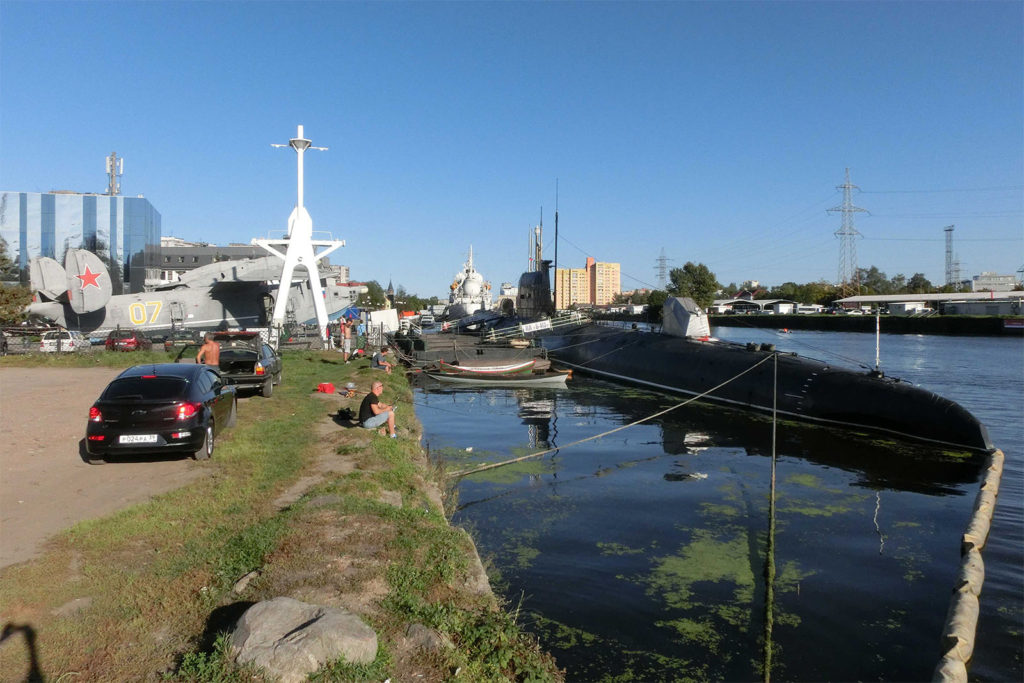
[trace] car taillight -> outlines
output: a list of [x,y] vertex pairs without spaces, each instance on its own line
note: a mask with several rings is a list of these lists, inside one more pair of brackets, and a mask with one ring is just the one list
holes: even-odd
[[255,374],[258,375],[263,375],[265,374],[265,370],[263,366],[259,361],[255,365]]
[[92,406],[89,410],[89,421],[94,422],[102,422],[102,414],[100,410],[96,406]]
[[202,407],[201,403],[186,402],[179,405],[177,413],[177,420],[183,420],[188,419],[196,415]]

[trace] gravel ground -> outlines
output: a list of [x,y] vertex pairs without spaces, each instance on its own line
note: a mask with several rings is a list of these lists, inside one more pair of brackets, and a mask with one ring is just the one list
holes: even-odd
[[0,368],[0,540],[0,568],[30,559],[42,552],[47,539],[80,521],[97,518],[179,487],[203,474],[203,466],[190,459],[177,456],[143,458],[90,465],[80,453],[89,408],[107,384],[121,370],[108,368]]

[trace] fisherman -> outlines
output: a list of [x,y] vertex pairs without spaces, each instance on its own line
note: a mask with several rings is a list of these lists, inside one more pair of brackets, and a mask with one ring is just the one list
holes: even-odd
[[374,354],[371,360],[371,367],[374,369],[381,369],[385,370],[387,374],[391,374],[393,365],[386,360],[387,347],[381,347],[380,351]]
[[207,333],[204,338],[204,342],[196,356],[196,363],[209,365],[215,367],[219,367],[219,360],[220,348],[219,344],[215,341],[212,333]]
[[386,424],[390,438],[396,438],[394,406],[382,402],[378,399],[383,392],[383,384],[380,380],[372,382],[371,392],[367,394],[361,403],[359,411],[359,418],[360,426],[367,429],[375,429],[379,427],[382,436],[384,432],[384,425]]

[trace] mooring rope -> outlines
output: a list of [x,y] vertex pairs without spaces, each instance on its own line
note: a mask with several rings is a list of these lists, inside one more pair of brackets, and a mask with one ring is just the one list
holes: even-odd
[[596,435],[589,436],[567,444],[499,462],[480,466],[472,469],[449,473],[449,477],[458,478],[538,457],[587,442],[599,439],[625,429],[654,419],[702,398],[725,386],[753,370],[774,357],[773,353],[729,379],[702,393],[692,397],[682,402],[643,418]]

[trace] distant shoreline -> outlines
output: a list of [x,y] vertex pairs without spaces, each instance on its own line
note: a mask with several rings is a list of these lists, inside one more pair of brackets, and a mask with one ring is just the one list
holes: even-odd
[[[922,334],[960,336],[970,336],[1019,337],[1024,336],[1024,316],[951,316],[910,317],[884,315],[881,319],[880,332],[890,334]],[[789,314],[785,315],[752,314],[710,315],[708,319],[711,326],[752,328],[875,333],[875,317],[870,315]],[[645,315],[619,315],[610,316],[595,316],[596,320],[613,320],[625,322],[652,323]],[[1005,321],[1009,321],[1013,327],[1007,327]]]
[[[965,335],[976,336],[1024,336],[1024,317],[982,316],[945,316],[917,317],[885,315],[881,317],[880,328],[882,333],[901,334]],[[875,316],[869,315],[750,315],[713,315],[708,317],[711,326],[854,332],[874,333],[876,328]],[[1007,327],[1004,321],[1014,321],[1020,327]]]

